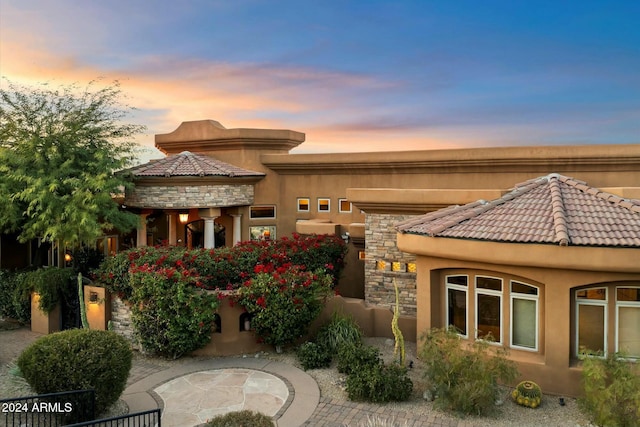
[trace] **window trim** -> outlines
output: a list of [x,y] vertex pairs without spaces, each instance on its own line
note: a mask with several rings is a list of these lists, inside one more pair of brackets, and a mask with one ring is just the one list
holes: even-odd
[[[476,340],[482,340],[484,339],[478,336],[478,295],[499,296],[500,318],[500,337],[494,337],[497,341],[486,341],[490,344],[495,345],[504,345],[503,334],[504,336],[504,313],[503,304],[504,278],[489,276],[488,275],[476,274],[474,277],[474,293],[475,297],[474,302],[475,312],[474,321],[475,331],[474,335]],[[477,284],[478,278],[486,278],[499,280],[501,284],[501,290],[499,291],[483,288],[479,288]]]
[[[620,288],[626,288],[639,289],[640,291],[640,286],[630,286],[618,285],[614,287],[615,303],[615,329],[614,327],[615,337],[615,351],[618,352],[620,351],[619,337],[620,324],[619,319],[619,307],[628,307],[640,309],[640,301],[618,301],[617,290]],[[632,360],[640,360],[640,355],[627,355],[627,359]]]
[[[322,197],[318,197],[317,200],[317,211],[322,213],[331,212],[331,200],[330,198]],[[320,208],[321,204],[321,201],[325,201],[326,199],[327,203],[327,208],[328,209],[324,210]]]
[[[449,315],[449,295],[448,290],[451,289],[464,292],[466,305],[465,310],[465,318],[466,334],[457,334],[460,336],[467,339],[469,338],[469,331],[470,327],[469,322],[469,311],[470,307],[469,300],[469,274],[450,274],[445,276],[445,319],[446,327],[455,326],[448,323]],[[465,277],[467,281],[467,285],[465,286],[452,283],[449,283],[449,277],[454,277],[460,276]]]
[[[343,198],[339,198],[338,201],[339,213],[352,213],[353,207],[352,208],[352,203],[347,200],[349,199]],[[349,210],[343,210],[342,207],[342,203],[345,202],[349,203]]]
[[[580,326],[579,321],[580,305],[599,306],[604,307],[604,323],[603,327],[604,331],[603,356],[606,356],[608,352],[608,340],[609,334],[608,315],[609,295],[608,286],[592,286],[574,290],[575,314],[575,358],[580,356],[579,336]],[[595,290],[598,289],[605,289],[605,297],[603,300],[587,299],[580,299],[578,296],[578,292],[585,290]]]
[[[509,280],[509,297],[510,303],[509,307],[510,311],[510,329],[509,337],[510,335],[509,347],[515,349],[534,352],[539,352],[539,332],[540,316],[539,307],[540,287],[536,286],[517,280]],[[535,343],[534,347],[527,347],[514,344],[514,314],[515,312],[513,307],[514,299],[521,299],[535,301]],[[513,284],[516,283],[534,288],[538,291],[535,295],[525,294],[513,291]]]
[[[311,211],[310,198],[306,197],[298,197],[296,201],[297,212],[302,212],[307,213]],[[300,207],[300,201],[302,201],[305,200],[307,201],[307,210],[301,210]]]

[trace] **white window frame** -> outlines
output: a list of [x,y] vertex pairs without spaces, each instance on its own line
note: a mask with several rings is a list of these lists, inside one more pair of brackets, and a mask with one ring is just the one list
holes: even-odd
[[[640,309],[640,302],[636,301],[618,301],[617,296],[617,290],[620,288],[625,288],[640,289],[640,286],[616,286],[614,290],[615,294],[615,308],[616,312],[615,325],[615,351],[618,352],[620,351],[619,344],[619,331],[620,327],[619,316],[619,307],[627,307],[636,308]],[[631,360],[640,360],[640,356],[636,355],[627,357]]]
[[[510,304],[510,329],[509,333],[510,339],[510,347],[515,349],[536,352],[538,351],[539,341],[539,302],[540,288],[525,282],[514,280],[510,280],[509,294]],[[514,325],[514,299],[530,300],[535,302],[535,343],[534,347],[519,346],[513,343]],[[513,284],[515,283],[536,289],[537,293],[535,295],[518,293],[513,291]]]
[[[319,197],[317,200],[317,211],[320,212],[331,212],[331,199],[329,198],[323,197]],[[327,210],[320,210],[321,202],[326,200],[327,202]]]
[[[469,337],[470,324],[469,319],[469,286],[470,286],[468,274],[450,274],[445,276],[445,319],[446,327],[455,326],[448,324],[449,316],[449,294],[448,289],[465,292],[466,308],[465,312],[466,328],[466,334],[457,334],[465,339]],[[467,281],[467,286],[460,285],[448,282],[450,277],[465,277]]]
[[[298,199],[297,197],[296,204],[297,212],[309,212],[311,211],[310,198],[306,197],[299,197]],[[300,201],[303,201],[301,200],[306,200],[307,202],[307,210],[301,210],[300,207]]]
[[[604,307],[604,320],[603,331],[604,329],[603,357],[606,357],[608,350],[608,338],[609,334],[608,329],[608,304],[609,294],[608,287],[604,286],[598,286],[592,287],[577,289],[575,292],[575,357],[579,356],[580,349],[579,346],[579,333],[580,329],[579,318],[580,305],[600,306]],[[580,299],[578,296],[578,292],[592,290],[596,290],[599,289],[605,289],[605,300],[585,299]]]
[[[478,296],[480,295],[495,296],[499,297],[500,317],[500,337],[494,337],[496,341],[486,341],[493,345],[503,345],[504,326],[503,323],[504,314],[503,303],[504,279],[500,277],[496,277],[484,275],[475,275],[474,279],[475,301],[474,299],[475,314],[474,318],[475,334],[475,340],[482,340],[482,338],[478,337],[478,315],[479,311]],[[499,280],[501,284],[501,290],[497,291],[478,287],[478,278],[485,278]]]
[[[349,200],[345,198],[339,198],[338,201],[339,213],[351,213],[352,211],[352,206],[351,202],[347,201]],[[342,202],[346,202],[349,203],[349,210],[343,210],[342,207]]]

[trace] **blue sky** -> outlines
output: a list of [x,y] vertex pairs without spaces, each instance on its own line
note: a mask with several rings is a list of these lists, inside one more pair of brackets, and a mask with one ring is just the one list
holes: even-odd
[[361,1],[255,1],[177,1],[0,0],[0,74],[15,82],[31,84],[36,82],[85,83],[97,77],[120,81],[130,104],[139,108],[132,120],[147,125],[149,131],[139,142],[152,147],[154,134],[173,131],[184,120],[216,119],[227,127],[282,128],[305,132],[308,141],[292,152],[341,152],[522,145],[640,143],[640,2],[634,1]]

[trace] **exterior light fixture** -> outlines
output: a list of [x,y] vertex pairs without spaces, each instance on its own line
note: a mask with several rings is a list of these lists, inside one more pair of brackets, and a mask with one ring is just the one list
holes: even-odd
[[64,258],[65,262],[67,262],[67,263],[71,261],[72,261],[73,258],[71,254],[69,253],[65,253]]
[[92,304],[97,304],[98,302],[98,293],[94,291],[91,291],[89,294],[89,303]]
[[187,212],[182,212],[178,214],[179,218],[179,222],[184,224],[188,222],[189,218],[189,213]]

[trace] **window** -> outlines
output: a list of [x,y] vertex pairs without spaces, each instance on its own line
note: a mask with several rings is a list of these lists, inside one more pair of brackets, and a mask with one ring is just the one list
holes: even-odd
[[298,198],[297,201],[297,211],[300,212],[309,212],[310,210],[310,199],[308,198]]
[[274,219],[276,216],[276,210],[275,206],[271,205],[272,206],[250,206],[250,219]]
[[621,352],[631,357],[640,358],[640,287],[618,287],[616,290],[616,320],[617,324],[616,351]]
[[329,212],[330,210],[330,199],[326,198],[318,198],[318,212]]
[[251,226],[249,232],[250,230],[250,236],[251,240],[276,240],[276,226]]
[[511,347],[520,347],[526,349],[537,350],[538,346],[538,298],[539,292],[537,287],[515,281],[511,281],[511,291],[510,295],[511,301]]
[[606,354],[607,350],[606,328],[607,306],[607,288],[593,288],[580,290],[576,292],[576,313],[577,347],[578,351],[598,352]]
[[501,332],[502,326],[502,279],[480,276],[476,276],[476,337],[481,339],[490,337],[495,343],[502,343],[502,338]]
[[342,213],[351,213],[352,211],[352,207],[351,202],[350,202],[346,199],[339,199],[339,212]]
[[467,298],[468,276],[464,275],[457,275],[453,276],[446,276],[446,312],[447,326],[454,326],[459,333],[466,337],[468,333],[467,330]]

